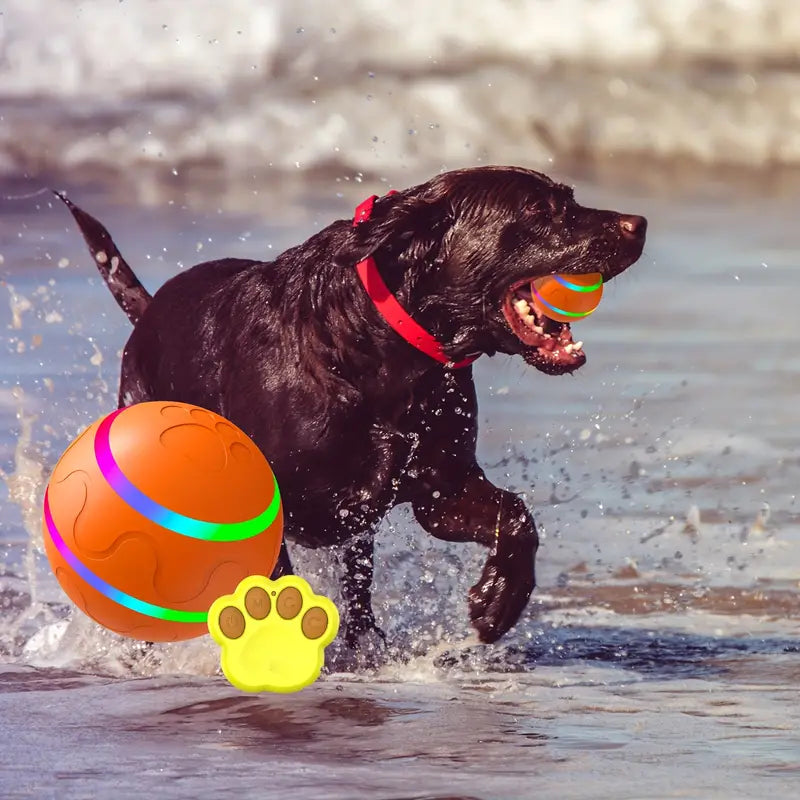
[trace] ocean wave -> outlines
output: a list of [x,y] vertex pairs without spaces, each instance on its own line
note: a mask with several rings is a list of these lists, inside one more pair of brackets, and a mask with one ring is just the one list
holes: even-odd
[[657,0],[496,0],[480,4],[408,0],[400,5],[358,0],[337,6],[304,0],[231,0],[227,3],[135,0],[111,4],[93,0],[6,0],[0,20],[0,172],[10,174],[70,171],[98,167],[123,173],[145,167],[167,172],[198,164],[241,174],[268,167],[302,172],[327,168],[389,176],[408,171],[420,174],[485,161],[542,165],[561,161],[684,160],[713,166],[763,167],[800,164],[800,5],[792,0],[677,0],[666,4]]

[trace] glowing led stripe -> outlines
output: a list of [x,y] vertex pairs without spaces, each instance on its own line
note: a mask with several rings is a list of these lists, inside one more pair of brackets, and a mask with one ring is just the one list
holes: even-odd
[[151,521],[174,532],[188,537],[210,541],[237,541],[257,536],[271,526],[279,513],[281,500],[278,485],[275,478],[273,497],[265,511],[251,519],[233,523],[215,523],[192,518],[166,508],[150,498],[135,486],[124,474],[115,460],[110,447],[109,434],[111,425],[124,408],[109,414],[101,423],[95,435],[94,446],[95,455],[102,474],[113,490],[129,505]]
[[558,308],[547,302],[538,292],[534,286],[533,288],[533,293],[539,302],[551,310],[562,315],[572,317],[583,317],[587,316],[595,311],[597,307],[584,312],[572,312]]
[[111,600],[133,611],[143,615],[163,620],[186,623],[207,623],[207,612],[185,611],[161,607],[136,598],[112,586],[91,571],[75,556],[61,536],[53,520],[49,504],[48,490],[46,490],[44,501],[44,517],[49,534],[55,547],[71,568],[93,588]]
[[594,291],[600,288],[603,284],[602,275],[596,284],[588,286],[587,285],[577,284],[571,282],[567,280],[562,276],[558,274],[551,276],[562,285],[571,290],[584,293]]

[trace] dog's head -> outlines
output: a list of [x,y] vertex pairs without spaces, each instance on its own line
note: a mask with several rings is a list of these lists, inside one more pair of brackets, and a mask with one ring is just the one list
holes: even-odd
[[533,171],[508,167],[485,167],[447,172],[424,184],[376,201],[372,217],[352,230],[336,261],[350,265],[373,254],[385,281],[409,313],[443,343],[454,361],[474,352],[518,354],[537,369],[550,374],[570,373],[585,363],[585,353],[573,342],[569,324],[556,322],[542,316],[530,294],[531,281],[550,274],[601,273],[605,283],[634,263],[643,251],[647,221],[642,217],[583,207],[576,202],[571,189]]

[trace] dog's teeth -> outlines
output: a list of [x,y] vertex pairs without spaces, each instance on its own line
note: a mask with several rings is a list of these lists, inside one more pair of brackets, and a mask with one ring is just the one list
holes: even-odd
[[522,315],[527,315],[530,311],[530,307],[526,300],[520,299],[513,304],[516,311]]
[[575,342],[574,349],[577,351],[582,349],[583,343],[584,342],[580,341],[576,343]]
[[531,327],[535,332],[540,334],[544,334],[544,332],[543,327],[535,324]]
[[527,316],[523,318],[523,320],[524,324],[528,327],[534,330],[535,330],[535,321],[533,317],[531,316]]
[[567,354],[571,354],[573,351],[573,349],[577,349],[577,345],[572,344],[568,344],[564,347],[564,350]]

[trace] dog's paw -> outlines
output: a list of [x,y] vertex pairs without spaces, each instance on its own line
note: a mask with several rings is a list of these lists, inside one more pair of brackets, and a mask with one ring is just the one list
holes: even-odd
[[480,640],[485,643],[493,643],[506,633],[517,621],[529,598],[535,584],[533,562],[521,563],[523,559],[499,559],[491,556],[485,565],[481,578],[469,591],[469,608],[471,621],[478,633]]
[[337,635],[339,624],[339,616],[336,608],[328,598],[314,594],[304,579],[288,574],[274,581],[262,576],[250,576],[241,581],[233,594],[220,597],[210,606],[208,624],[211,635],[221,648],[221,665],[224,674],[233,685],[245,691],[295,692],[317,680],[324,661],[324,649]]

